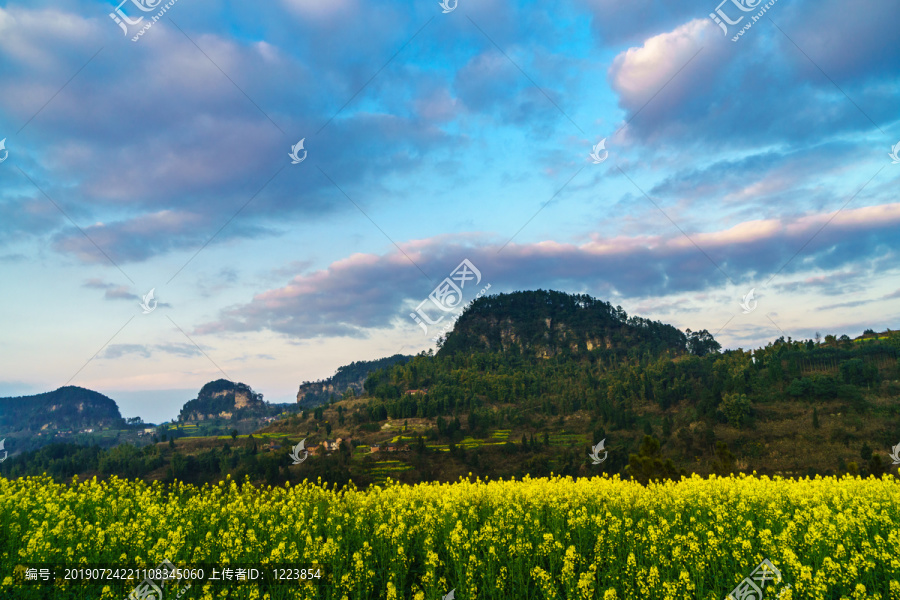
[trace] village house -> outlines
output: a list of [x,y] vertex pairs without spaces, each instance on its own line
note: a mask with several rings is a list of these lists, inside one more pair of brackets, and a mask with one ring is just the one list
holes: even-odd
[[330,440],[326,439],[323,443],[324,451],[330,452],[335,451],[339,449],[342,442],[346,442],[348,446],[352,448],[352,438],[340,438],[340,437],[335,440]]
[[391,443],[393,444],[388,444],[384,447],[386,452],[408,452],[411,450],[407,444],[395,444]]
[[372,444],[370,448],[370,453],[379,452],[381,449],[381,445],[379,444]]

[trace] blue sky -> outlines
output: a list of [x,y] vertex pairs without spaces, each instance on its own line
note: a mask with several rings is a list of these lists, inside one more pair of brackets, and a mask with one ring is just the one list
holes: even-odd
[[[466,258],[482,275],[461,291],[466,301],[489,283],[491,292],[544,288],[591,294],[646,318],[713,332],[726,348],[755,347],[783,335],[798,338],[898,327],[899,165],[888,155],[900,140],[899,61],[893,42],[900,6],[889,1],[778,0],[754,23],[765,4],[755,0],[664,2],[461,0],[446,14],[437,1],[395,2],[276,0],[264,4],[177,0],[140,37],[132,38],[168,4],[157,0],[123,2],[0,2],[0,136],[9,155],[0,164],[0,270],[4,283],[0,327],[4,333],[0,396],[41,392],[69,383],[95,389],[118,399],[125,415],[166,420],[207,381],[225,376],[248,384],[274,402],[293,401],[300,382],[325,377],[345,363],[435,347],[409,314]],[[708,16],[718,8],[733,21],[727,36]],[[291,148],[303,138],[306,159],[292,165]],[[131,21],[127,36],[110,16],[117,9]],[[607,156],[597,164],[589,153],[604,138]],[[139,304],[152,288],[154,310],[145,314]]]

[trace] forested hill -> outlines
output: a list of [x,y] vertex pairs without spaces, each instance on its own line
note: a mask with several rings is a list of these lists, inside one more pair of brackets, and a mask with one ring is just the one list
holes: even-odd
[[125,424],[115,400],[97,392],[76,386],[64,386],[54,391],[28,396],[0,398],[0,431],[6,432],[27,431],[34,431],[42,429],[63,430],[87,427],[116,426]]
[[640,346],[655,355],[668,351],[675,353],[684,352],[688,344],[688,337],[675,327],[660,322],[627,315],[622,308],[586,295],[574,295],[556,291],[536,290],[482,297],[474,301],[459,318],[453,329],[440,344],[440,355],[445,356],[458,353],[487,352],[510,352],[528,357],[548,358],[559,355],[573,355],[591,351],[597,348],[607,349]]
[[303,382],[300,386],[297,396],[297,402],[304,407],[313,408],[327,403],[334,397],[340,397],[348,390],[358,393],[362,391],[364,381],[371,372],[397,364],[404,364],[413,357],[406,355],[396,354],[392,356],[370,361],[357,361],[338,368],[336,374],[327,379],[311,382]]
[[[756,424],[785,420],[785,430],[763,443],[794,443],[788,436],[813,423],[814,409],[827,412],[829,420],[851,412],[855,433],[835,424],[828,442],[850,443],[858,438],[884,446],[897,435],[898,391],[900,387],[900,334],[871,332],[855,341],[846,336],[801,341],[781,338],[761,349],[720,352],[720,346],[707,331],[683,333],[671,326],[626,315],[623,310],[585,296],[539,291],[480,298],[463,313],[436,356],[421,354],[409,362],[373,373],[365,383],[366,397],[344,411],[354,423],[362,424],[393,419],[436,419],[437,435],[446,437],[462,431],[473,437],[493,430],[539,432],[566,429],[585,434],[595,443],[614,433],[636,451],[642,433],[662,432],[665,452],[678,448],[684,461],[711,451],[720,438],[734,449],[764,455]],[[869,415],[870,421],[860,421],[860,415]]]
[[232,382],[224,379],[220,379],[204,385],[198,393],[198,397],[185,403],[178,417],[178,421],[189,421],[219,418],[229,418],[235,420],[252,416],[267,415],[270,411],[269,405],[263,401],[263,395],[255,392],[246,384]]
[[497,410],[548,416],[571,414],[587,407],[618,425],[625,426],[634,421],[634,397],[644,400],[657,399],[667,404],[688,396],[693,403],[702,398],[693,384],[686,385],[681,368],[695,369],[694,364],[675,367],[676,360],[705,357],[719,352],[720,346],[707,331],[683,333],[673,326],[628,315],[620,308],[588,296],[538,290],[484,297],[473,302],[460,317],[435,356],[421,354],[406,364],[374,372],[363,386],[370,400],[363,419],[376,420],[391,417],[454,415],[463,412],[474,414],[473,424],[483,417],[491,425],[504,422]]

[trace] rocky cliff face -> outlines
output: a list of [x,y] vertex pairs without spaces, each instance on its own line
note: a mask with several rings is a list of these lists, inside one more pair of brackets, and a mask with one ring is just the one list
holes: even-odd
[[511,352],[537,358],[550,358],[560,354],[590,352],[596,349],[626,348],[634,344],[650,344],[660,351],[665,349],[684,350],[686,336],[672,326],[636,317],[629,317],[622,308],[584,295],[571,295],[559,292],[538,290],[478,298],[468,307],[441,345],[440,354],[466,353],[475,351],[500,352]]
[[362,391],[364,382],[370,373],[378,369],[388,367],[398,363],[405,363],[412,357],[398,354],[393,356],[371,361],[358,361],[339,368],[334,376],[327,379],[311,382],[305,382],[300,385],[297,396],[297,402],[302,405],[311,408],[327,403],[333,395],[340,398],[349,388],[358,394]]
[[344,387],[335,386],[330,380],[323,380],[314,382],[306,383],[300,385],[297,396],[297,402],[302,404],[304,399],[319,396],[324,396],[329,397],[333,394],[339,396],[348,388],[352,387],[355,391],[359,392],[362,387],[362,382],[353,382],[348,384]]
[[185,421],[204,420],[218,418],[224,419],[264,415],[268,412],[269,405],[263,401],[262,394],[254,393],[250,387],[242,383],[235,383],[225,380],[218,380],[207,384],[200,390],[197,398],[186,403],[179,414],[179,421]]

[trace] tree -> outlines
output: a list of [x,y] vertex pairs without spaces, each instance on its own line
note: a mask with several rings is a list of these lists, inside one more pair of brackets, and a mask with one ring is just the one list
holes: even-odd
[[330,435],[332,430],[332,427],[329,421],[325,423],[326,435]]
[[867,383],[865,363],[862,359],[854,358],[841,363],[840,368],[841,378],[845,383],[856,386],[861,386]]
[[882,462],[879,454],[872,454],[869,460],[868,467],[869,473],[877,478],[881,478],[881,477],[885,472],[884,464]]
[[686,427],[679,429],[676,436],[678,440],[684,447],[685,454],[691,454],[693,451],[693,446],[694,438],[692,433],[689,428]]
[[860,455],[862,459],[867,461],[871,458],[873,454],[873,450],[865,441],[860,451]]
[[686,348],[689,353],[701,357],[711,353],[718,353],[721,349],[721,344],[717,342],[711,334],[705,329],[695,332],[688,329],[684,332],[687,336]]
[[171,448],[175,448],[175,442],[174,437],[170,437],[169,440],[169,447]]
[[660,441],[650,435],[646,434],[637,454],[630,454],[626,471],[638,481],[646,485],[651,480],[677,477],[678,474],[671,459],[663,460],[660,454]]
[[715,450],[716,458],[713,462],[713,468],[716,473],[721,475],[730,474],[733,469],[734,457],[728,448],[726,443],[720,440],[715,443],[716,448]]
[[238,430],[233,428],[230,434],[233,440],[237,440],[236,439],[238,435]]
[[733,393],[735,394],[723,394],[723,410],[728,420],[729,424],[739,429],[746,421],[750,414],[751,408],[751,403],[745,394]]
[[819,429],[820,427],[819,419],[818,417],[817,408],[814,407],[812,419],[812,425],[814,429]]

